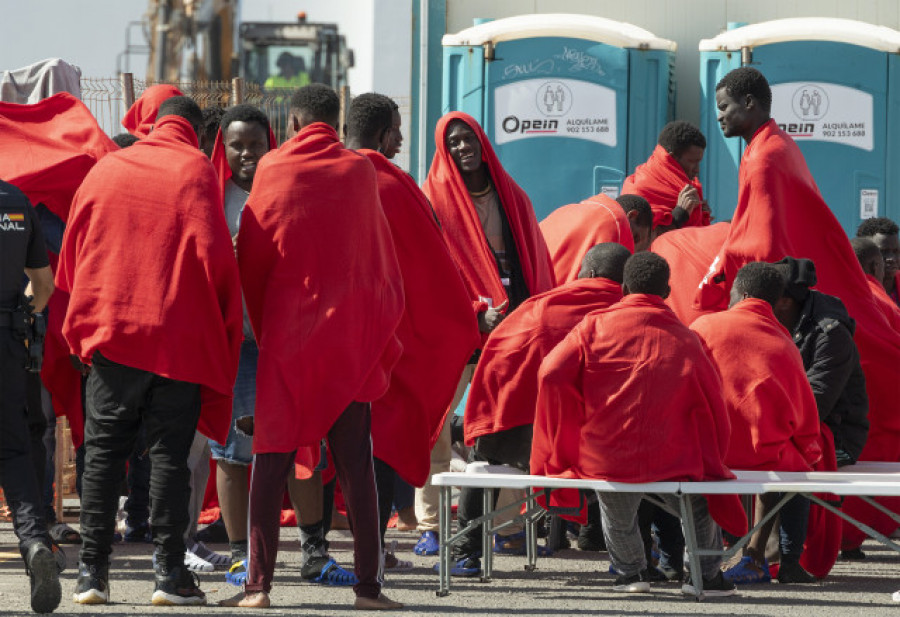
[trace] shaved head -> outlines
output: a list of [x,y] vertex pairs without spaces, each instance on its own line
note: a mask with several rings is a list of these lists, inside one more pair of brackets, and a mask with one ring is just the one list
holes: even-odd
[[624,267],[631,254],[625,247],[617,243],[610,242],[596,245],[589,250],[583,258],[578,278],[605,278],[621,284],[623,280]]

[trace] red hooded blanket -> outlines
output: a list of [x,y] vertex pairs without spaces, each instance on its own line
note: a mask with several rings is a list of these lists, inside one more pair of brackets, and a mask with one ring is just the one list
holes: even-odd
[[571,204],[558,208],[539,224],[550,253],[557,284],[561,284],[576,280],[584,256],[595,245],[607,242],[614,242],[625,246],[629,251],[634,252],[634,241],[629,222],[623,208],[615,201],[602,193],[576,204]]
[[[730,232],[695,296],[696,306],[707,311],[726,308],[731,285],[738,268],[751,261],[776,261],[787,255],[814,260],[816,267],[819,291],[839,297],[857,324],[854,338],[858,346],[870,404],[870,431],[860,460],[900,461],[900,391],[896,367],[900,365],[900,333],[893,329],[876,302],[845,233],[823,200],[796,143],[771,120],[759,129],[744,152],[740,169],[739,197]],[[898,525],[851,497],[845,503],[845,511],[859,515],[880,532],[890,534]],[[863,533],[848,526],[846,532],[855,542],[863,539]],[[879,499],[883,502],[900,511],[900,500]]]
[[434,207],[444,231],[450,253],[457,264],[476,312],[484,311],[489,306],[485,299],[490,299],[493,306],[499,306],[508,298],[499,276],[495,258],[485,238],[478,215],[458,169],[448,150],[445,137],[450,123],[456,119],[465,122],[478,137],[482,152],[482,159],[487,166],[511,229],[525,282],[531,295],[546,291],[555,285],[552,263],[529,198],[503,168],[482,128],[471,116],[461,112],[451,112],[440,119],[435,130],[436,152],[423,189]]
[[[701,201],[703,199],[702,186],[697,178],[688,178],[684,170],[674,157],[658,144],[647,162],[637,167],[634,174],[625,179],[622,189],[622,194],[635,194],[645,198],[649,203],[653,212],[653,227],[672,225],[672,210],[676,207],[679,194],[686,185],[690,185],[698,191]],[[710,225],[710,214],[698,205],[692,212],[684,227]]]
[[333,127],[314,122],[260,161],[238,235],[238,257],[247,308],[259,346],[254,453],[286,452],[318,444],[351,401],[375,401],[386,393],[392,369],[402,350],[394,333],[404,311],[402,279],[387,221],[379,201],[375,170],[366,158],[342,146]]
[[[540,370],[531,464],[533,474],[638,483],[671,480],[717,480],[734,478],[723,462],[728,445],[729,422],[719,377],[699,341],[657,295],[632,294],[610,308],[589,313],[544,360]],[[746,519],[736,498],[729,501],[715,499],[710,503],[711,513],[725,528],[733,532],[746,531]]]
[[473,445],[477,437],[533,423],[538,391],[537,377],[542,360],[589,312],[608,307],[622,299],[622,289],[620,284],[605,278],[589,278],[576,280],[528,299],[496,328],[485,344],[471,383],[465,414],[465,440],[467,445]]
[[889,324],[900,333],[900,308],[892,300],[885,290],[881,282],[870,275],[866,274],[866,278],[874,299],[879,308],[886,318]]
[[431,206],[413,179],[381,154],[371,150],[360,150],[375,166],[381,204],[389,224],[402,276],[406,307],[396,333],[404,351],[391,374],[391,383],[386,394],[372,403],[372,432],[374,455],[388,464],[405,480],[416,486],[423,486],[429,476],[431,448],[439,436],[462,370],[481,340],[467,291],[449,252]]
[[147,137],[153,128],[160,105],[164,101],[175,96],[180,96],[184,94],[177,88],[167,84],[158,84],[146,89],[127,111],[121,123],[124,128],[130,133],[141,139]]
[[232,245],[223,214],[222,199],[213,168],[198,147],[197,137],[188,121],[176,116],[165,116],[157,125],[153,135],[129,148],[104,158],[88,175],[75,198],[60,257],[57,286],[72,295],[62,331],[72,351],[88,364],[95,350],[117,363],[202,386],[203,407],[199,428],[207,435],[223,443],[230,423],[232,389],[236,375],[241,334],[241,310],[239,278]]

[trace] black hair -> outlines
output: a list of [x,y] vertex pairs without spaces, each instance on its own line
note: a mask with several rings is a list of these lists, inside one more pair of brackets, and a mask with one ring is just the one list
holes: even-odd
[[129,133],[121,133],[113,137],[112,141],[121,148],[126,148],[130,146],[139,141],[139,138]]
[[860,264],[865,264],[871,259],[881,256],[881,252],[878,246],[868,237],[855,237],[850,240],[850,243]]
[[266,114],[258,108],[252,105],[246,104],[239,104],[226,109],[220,121],[220,128],[224,134],[230,124],[234,122],[242,122],[249,123],[254,122],[260,125],[264,128],[267,138],[270,128],[269,120]]
[[727,94],[737,100],[749,94],[755,98],[766,112],[770,112],[772,99],[771,89],[767,80],[760,71],[752,67],[744,66],[731,71],[722,78],[716,85],[716,91],[724,88]]
[[315,83],[300,87],[291,97],[291,110],[297,112],[310,122],[324,122],[332,125],[336,124],[340,113],[340,100],[336,92],[327,85]]
[[626,214],[634,210],[638,211],[637,222],[638,226],[650,228],[653,223],[653,214],[650,206],[646,199],[638,195],[630,194],[625,194],[617,197],[616,200],[622,207]]
[[347,129],[349,137],[367,140],[380,138],[386,130],[390,130],[393,125],[393,113],[396,105],[389,97],[375,93],[364,93],[354,98],[351,103],[348,114]]
[[212,107],[207,107],[202,110],[203,123],[202,124],[202,130],[204,134],[214,137],[219,128],[220,123],[225,112],[224,108],[220,106],[210,106]]
[[782,297],[785,286],[785,279],[779,269],[774,265],[764,262],[751,262],[742,267],[735,276],[733,286],[741,295],[745,294],[749,297],[764,300],[774,307],[777,301]]
[[666,260],[660,255],[649,252],[640,252],[629,257],[624,266],[623,282],[629,293],[639,293],[656,295],[662,297],[667,297],[669,289],[670,268]]
[[620,284],[623,282],[623,276],[624,266],[631,254],[624,246],[613,242],[595,244],[585,255],[581,264],[581,272],[592,272],[594,277],[600,277],[609,279]]
[[158,121],[166,115],[175,115],[188,120],[195,129],[199,130],[203,124],[203,115],[201,110],[197,103],[189,97],[185,96],[175,96],[167,99],[161,103],[157,114],[156,121]]
[[658,138],[658,144],[675,157],[679,156],[692,146],[696,146],[705,150],[707,143],[705,137],[697,126],[687,121],[673,121],[665,125],[661,131]]
[[856,237],[871,237],[877,234],[887,235],[885,236],[898,235],[900,228],[896,223],[890,219],[885,217],[879,217],[877,218],[870,218],[863,221],[859,226],[856,233]]

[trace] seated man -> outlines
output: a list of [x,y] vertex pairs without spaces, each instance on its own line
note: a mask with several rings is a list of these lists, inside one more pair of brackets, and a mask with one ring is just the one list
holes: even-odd
[[588,250],[595,245],[608,242],[617,242],[632,252],[645,250],[649,247],[652,216],[650,205],[641,197],[634,195],[622,195],[614,200],[602,193],[576,204],[571,204],[558,208],[539,224],[548,248],[558,285],[576,280],[581,267],[581,261]]
[[[732,288],[730,309],[701,317],[691,324],[721,375],[731,428],[731,436],[725,461],[729,468],[745,470],[808,471],[822,456],[818,416],[812,391],[807,380],[800,353],[773,313],[773,307],[782,295],[784,283],[779,271],[770,264],[754,262],[739,269]],[[799,565],[806,536],[809,501],[797,495],[782,508],[781,564],[778,575],[779,582],[814,582],[814,578]],[[725,577],[737,583],[757,583],[771,581],[765,556],[765,545],[774,525],[774,517],[753,535],[741,563],[726,571]],[[783,495],[776,493],[761,494],[756,510],[757,521],[776,505]]]
[[[621,299],[621,284],[624,265],[631,253],[617,243],[605,243],[592,248],[583,259],[579,279],[530,298],[498,326],[486,343],[474,374],[465,413],[465,442],[475,449],[470,459],[510,465],[528,471],[535,404],[537,397],[537,374],[542,360],[588,312],[610,306]],[[480,572],[481,526],[468,532],[454,548],[456,563],[450,574],[473,577]],[[460,529],[483,514],[482,489],[463,488],[459,500],[458,521]]]
[[[669,292],[669,268],[664,259],[646,251],[630,257],[624,268],[623,300],[614,306],[588,314],[544,360],[540,369],[531,463],[531,473],[637,483],[672,480],[714,480],[734,477],[723,463],[729,429],[720,380],[698,341],[662,301]],[[605,539],[613,566],[620,575],[612,589],[627,592],[649,592],[646,557],[638,528],[637,513],[642,493],[599,493]],[[720,528],[711,520],[706,497],[692,498],[698,544],[702,549],[721,549]],[[708,595],[732,595],[735,587],[722,578],[720,556],[702,556],[701,560],[704,592]],[[675,495],[662,496],[668,506],[677,508]],[[682,589],[686,594],[696,592],[690,581]]]
[[862,222],[857,230],[857,237],[870,238],[881,251],[884,261],[884,272],[882,280],[885,290],[895,303],[900,307],[900,287],[898,287],[898,279],[900,279],[900,238],[898,234],[900,227],[890,219],[882,217],[868,219]]
[[653,228],[656,236],[672,229],[677,229],[688,226],[704,226],[710,224],[709,209],[702,196],[702,187],[697,177],[706,146],[706,140],[700,129],[687,121],[674,121],[665,125],[659,135],[658,144],[648,161],[636,168],[635,173],[628,177],[623,184],[622,192],[637,194],[647,199],[653,210]]

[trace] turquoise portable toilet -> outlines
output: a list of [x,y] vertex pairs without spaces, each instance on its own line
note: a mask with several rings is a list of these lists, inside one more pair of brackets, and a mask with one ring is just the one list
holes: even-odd
[[577,202],[602,191],[616,197],[626,176],[653,151],[660,128],[674,115],[674,94],[672,74],[676,44],[635,26],[594,16],[562,14],[532,14],[490,21],[444,37],[442,112],[463,111],[477,119],[493,144],[504,167],[531,197],[539,221],[561,205]]
[[884,215],[896,220],[900,212],[896,201],[900,195],[900,174],[889,172],[900,162],[897,137],[891,138],[900,127],[900,31],[851,20],[830,18],[793,18],[760,23],[730,30],[700,43],[701,125],[708,142],[706,161],[700,176],[713,213],[720,220],[730,219],[737,202],[739,160],[745,144],[738,138],[724,138],[718,125],[714,85],[731,70],[746,64],[761,70],[772,87],[772,118],[797,141],[822,195],[846,231],[852,236],[861,219]]

